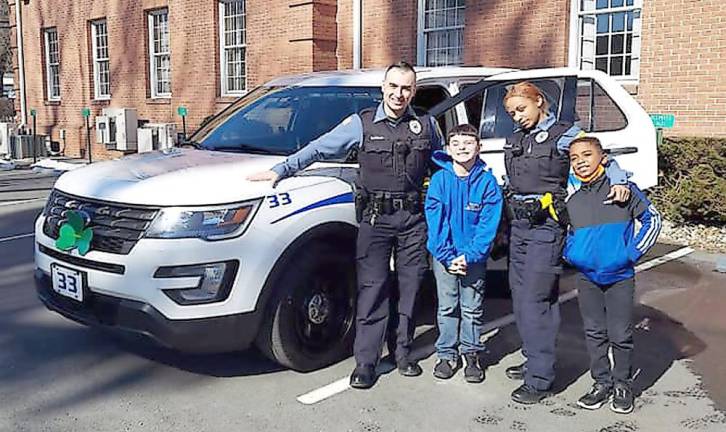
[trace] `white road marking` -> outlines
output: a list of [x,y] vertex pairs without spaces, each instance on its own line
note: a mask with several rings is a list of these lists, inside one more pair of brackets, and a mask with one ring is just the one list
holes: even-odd
[[4,202],[0,203],[0,206],[6,206],[22,204],[39,201],[45,201],[48,199],[46,198],[33,198],[29,199],[19,200],[14,201]]
[[[307,405],[312,405],[350,389],[349,382],[349,377],[345,377],[325,386],[309,392],[297,397],[298,402]],[[636,272],[641,272],[692,253],[694,250],[689,247],[685,247],[638,265],[634,268]],[[482,330],[482,336],[489,338],[498,332],[498,328],[514,323],[514,315],[510,314],[487,323]],[[562,295],[558,299],[559,303],[563,303],[577,297],[577,290],[571,290]],[[433,326],[427,326],[428,329],[433,328]],[[379,379],[383,379],[382,375]]]
[[638,265],[635,267],[636,272],[644,271],[654,267],[665,263],[679,258],[694,252],[694,249],[687,247],[682,248],[674,251],[662,256]]
[[27,234],[22,234],[8,237],[0,238],[0,243],[8,241],[30,237],[34,236],[34,233],[25,233]]

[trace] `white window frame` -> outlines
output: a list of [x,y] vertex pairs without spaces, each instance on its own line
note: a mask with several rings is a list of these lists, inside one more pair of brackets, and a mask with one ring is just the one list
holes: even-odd
[[[596,22],[588,21],[586,25],[586,17],[594,17],[599,14],[622,12],[630,12],[639,11],[640,16],[633,19],[631,50],[631,73],[627,75],[611,75],[611,77],[624,85],[637,85],[639,81],[643,10],[643,0],[633,0],[633,5],[628,7],[625,0],[623,2],[623,7],[619,7],[595,10],[594,6],[591,10],[585,11],[581,10],[582,0],[570,0],[570,31],[568,61],[570,67],[586,70],[595,68],[595,55],[597,31]],[[597,0],[583,0],[594,4]],[[608,58],[612,55],[608,47]],[[624,53],[626,43],[624,39]],[[626,32],[627,30],[627,18],[626,20]],[[581,40],[581,31],[583,35]]]
[[[171,87],[172,83],[171,70],[171,46],[169,23],[169,11],[165,8],[148,12],[148,34],[149,52],[150,82],[151,98],[171,98]],[[167,42],[168,50],[166,51],[155,52],[154,29],[154,22],[155,18],[162,15],[166,15],[166,19],[168,43]],[[169,65],[169,92],[162,92],[158,91],[159,78],[156,69],[156,58],[168,57]]]
[[[225,35],[226,26],[225,11],[225,3],[235,2],[238,0],[218,0],[219,30],[220,68],[221,96],[240,96],[246,94],[247,90],[246,34],[246,0],[241,0],[243,13],[240,15],[244,23],[242,30],[243,36],[243,41],[239,44],[227,46]],[[234,50],[239,49],[244,51],[242,63],[245,67],[245,72],[240,76],[244,81],[244,85],[242,89],[230,89],[228,81],[229,75],[227,59],[227,50]]]
[[[94,99],[99,100],[107,100],[111,98],[110,60],[108,29],[107,19],[102,19],[91,21],[92,54],[94,79]],[[102,58],[99,54],[99,36],[98,29],[102,24],[105,28],[105,46],[106,56]],[[107,85],[108,89],[106,93],[103,92],[101,73],[101,67],[104,62],[106,64],[107,78]]]
[[[57,28],[56,27],[43,29],[46,72],[46,85],[47,97],[49,101],[61,101],[60,76],[60,53],[59,40]],[[51,42],[50,37],[51,33],[55,35],[55,54],[56,62],[51,62]],[[57,82],[57,86],[54,85],[54,77]],[[55,74],[52,72],[55,66]]]
[[[445,27],[431,28],[427,29],[425,26],[426,10],[426,0],[418,0],[418,20],[417,43],[417,64],[420,66],[428,66],[427,57],[427,33],[442,31],[456,31],[460,30],[462,32],[461,49],[461,55],[460,62],[450,64],[453,65],[461,65],[464,61],[464,48],[465,44],[463,38],[463,34],[465,26],[465,18],[461,21],[463,22],[459,25]],[[466,12],[466,1],[463,7],[460,8],[465,17]],[[437,0],[445,4],[445,0]],[[446,10],[445,6],[443,10]]]

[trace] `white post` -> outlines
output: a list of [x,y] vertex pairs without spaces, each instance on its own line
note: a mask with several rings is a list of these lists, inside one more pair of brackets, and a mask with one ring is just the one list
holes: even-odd
[[23,40],[23,33],[21,9],[22,1],[24,0],[15,0],[16,33],[17,51],[18,70],[21,113],[21,125],[24,126],[27,124],[25,76]]
[[362,66],[362,0],[353,0],[353,69],[360,69]]

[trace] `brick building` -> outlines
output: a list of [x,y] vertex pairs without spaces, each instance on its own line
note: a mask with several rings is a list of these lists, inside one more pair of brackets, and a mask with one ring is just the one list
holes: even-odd
[[[517,67],[569,66],[601,69],[617,77],[649,112],[675,114],[676,124],[670,135],[726,136],[726,13],[718,0],[352,0],[11,0],[11,26],[16,33],[16,2],[21,5],[26,110],[35,109],[39,133],[49,134],[57,142],[63,129],[69,155],[80,155],[85,147],[85,128],[81,110],[89,106],[92,120],[104,107],[134,107],[140,119],[181,124],[176,107],[187,106],[190,131],[207,116],[222,109],[246,91],[278,75],[340,68],[377,67],[402,59],[421,65],[456,64]],[[93,152],[98,158],[118,155],[94,141]]]

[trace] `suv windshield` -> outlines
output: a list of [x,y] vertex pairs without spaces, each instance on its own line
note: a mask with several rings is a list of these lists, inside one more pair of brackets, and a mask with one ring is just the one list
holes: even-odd
[[192,139],[200,144],[202,148],[210,150],[229,151],[285,155],[293,153],[324,133],[330,130],[349,115],[379,104],[382,98],[380,88],[374,87],[260,87],[238,101],[198,131]]

